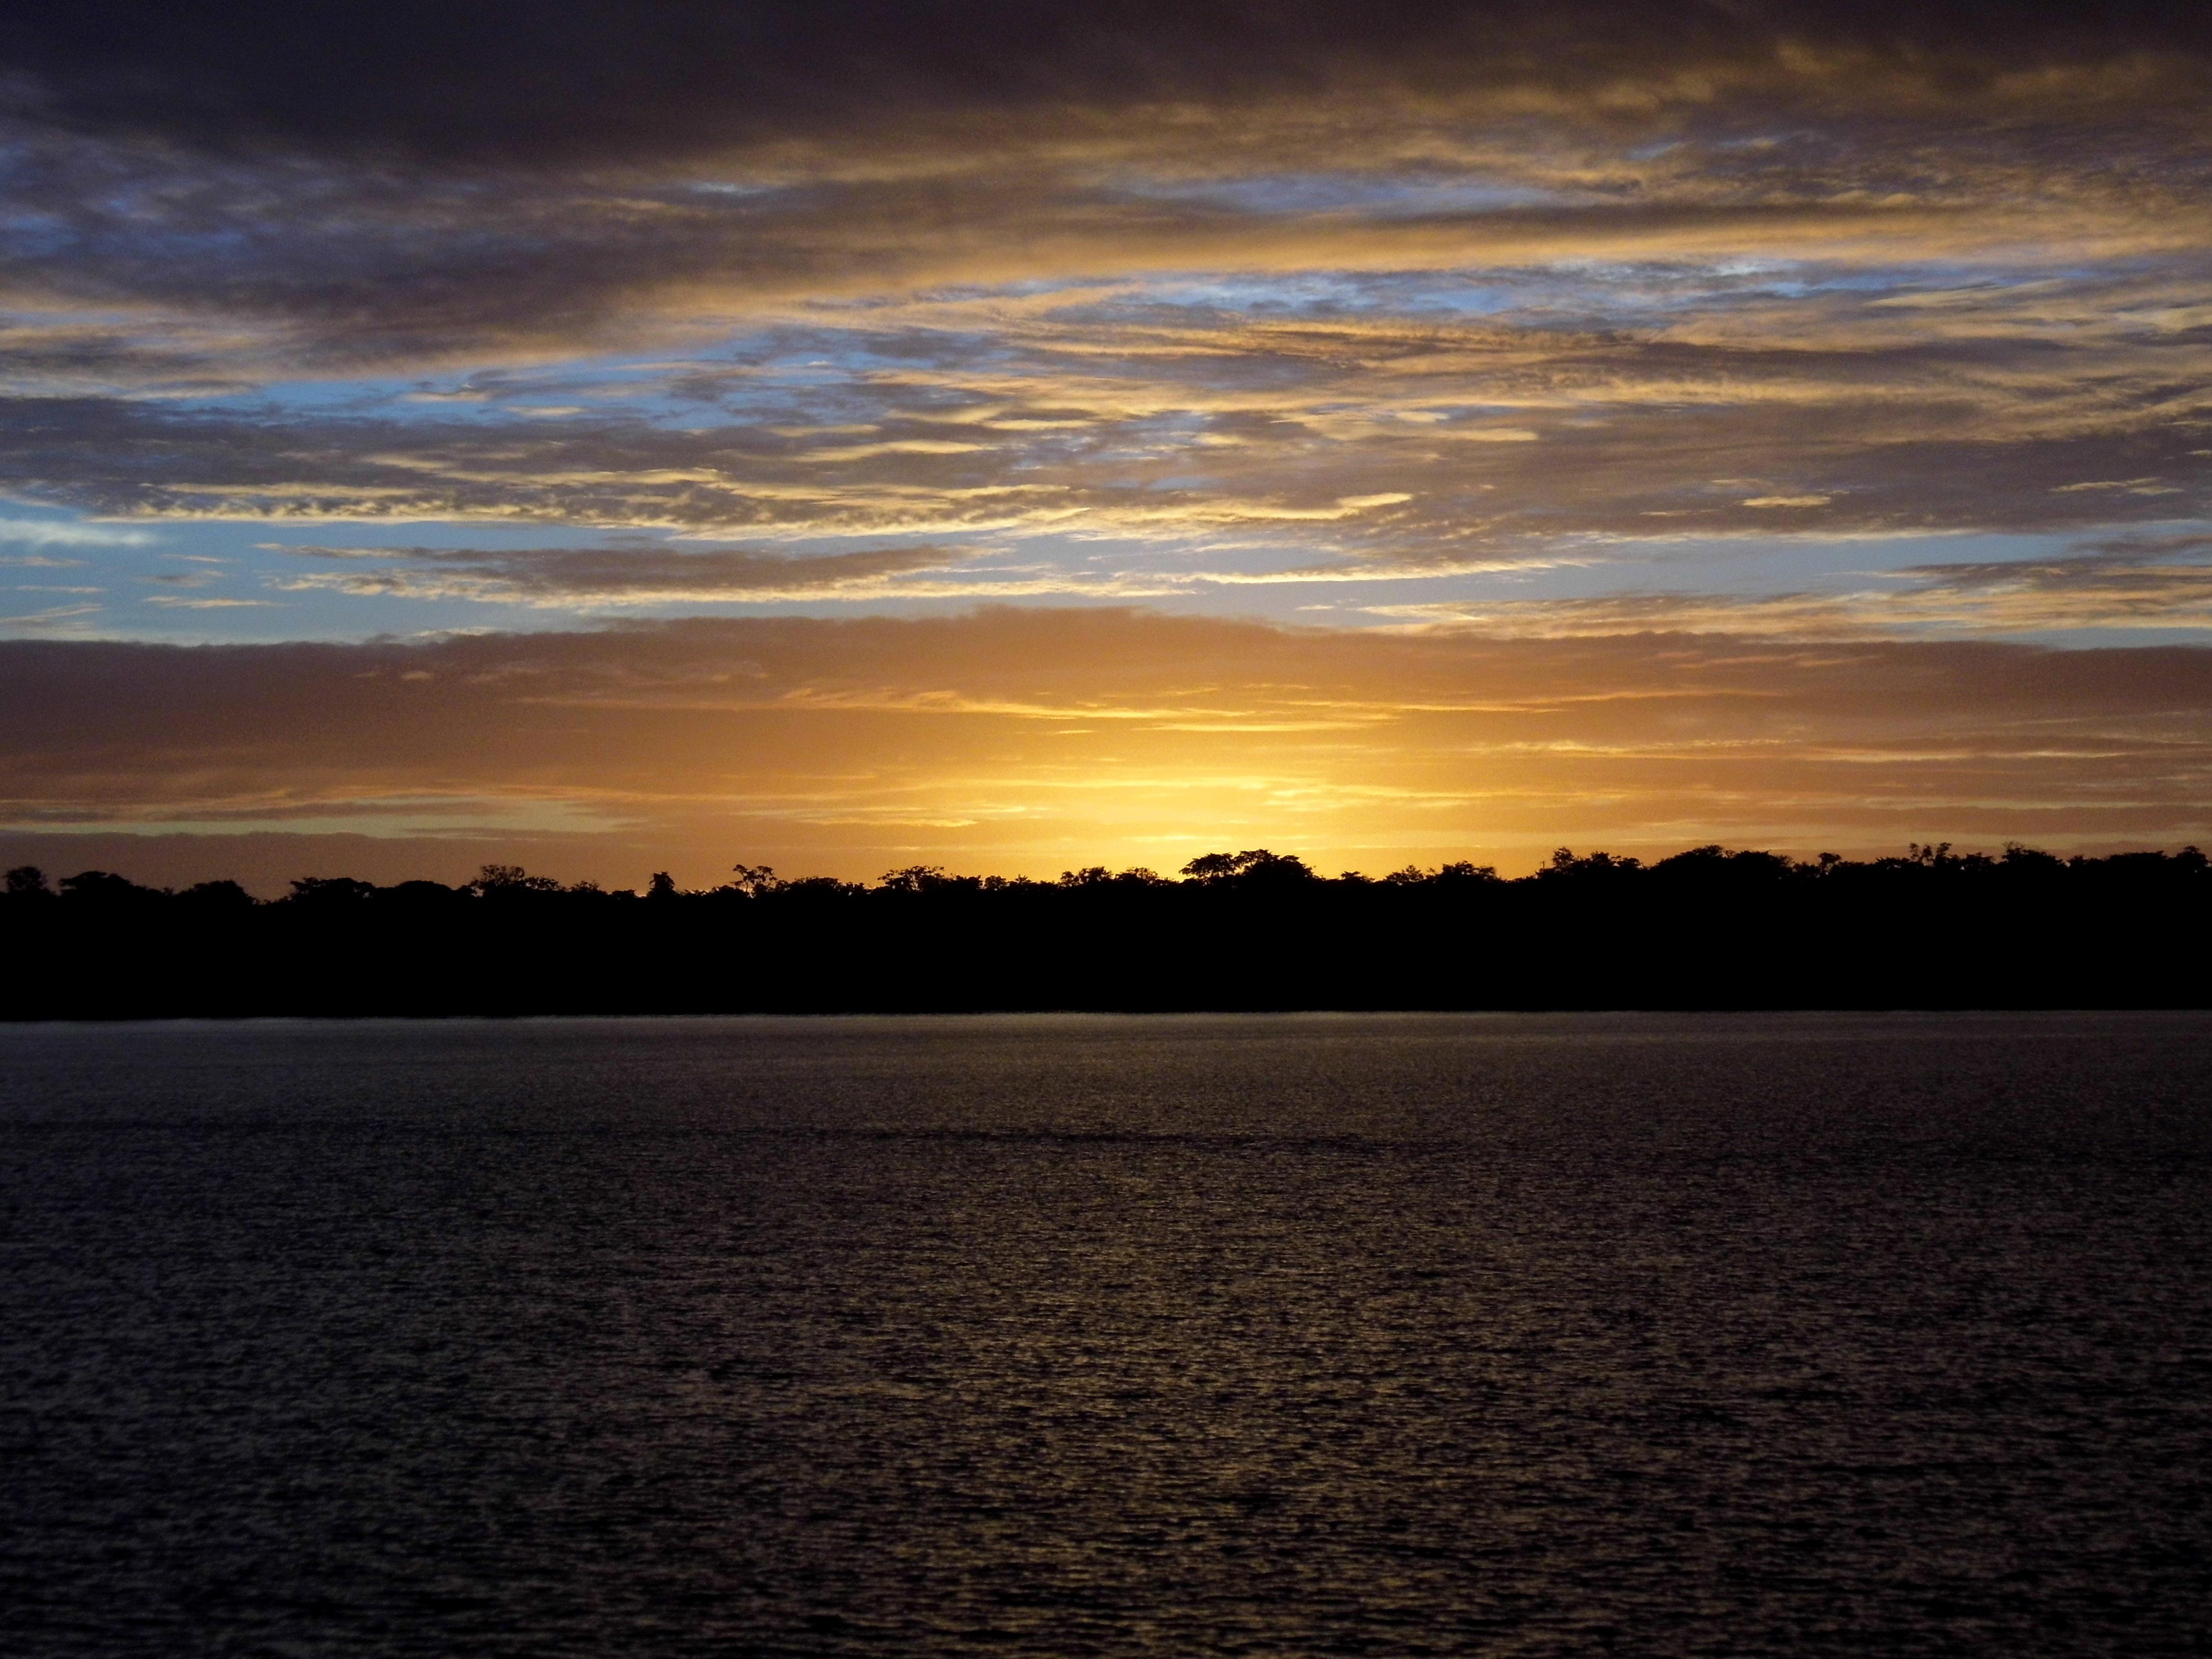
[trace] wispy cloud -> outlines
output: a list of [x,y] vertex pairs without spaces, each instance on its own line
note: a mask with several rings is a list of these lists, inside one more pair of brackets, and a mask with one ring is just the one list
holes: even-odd
[[479,550],[422,547],[399,549],[296,545],[281,550],[318,561],[377,562],[372,566],[277,578],[280,586],[416,599],[459,599],[563,609],[822,598],[844,592],[878,592],[894,577],[958,563],[961,554],[928,546],[798,557],[746,550],[686,551],[665,548]]
[[[0,518],[0,544],[42,547],[135,547],[152,544],[158,538],[145,528],[52,520]],[[0,562],[20,564],[51,564],[76,562],[31,557],[0,558]]]
[[104,608],[95,602],[52,606],[28,613],[0,617],[0,627],[31,632],[71,628],[85,617],[100,612]]
[[1883,584],[1844,591],[1800,591],[1764,593],[1628,592],[1561,599],[1447,600],[1370,606],[1370,613],[1413,622],[1541,637],[1594,636],[1659,631],[1815,638],[1937,634],[2027,635],[2113,630],[2194,632],[2212,631],[2212,533],[2129,538],[2088,544],[2061,556],[1907,566],[1889,574]]

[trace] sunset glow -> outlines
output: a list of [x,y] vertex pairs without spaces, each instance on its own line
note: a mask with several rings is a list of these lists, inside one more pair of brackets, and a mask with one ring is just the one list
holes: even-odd
[[1791,7],[1013,7],[673,8],[652,28],[589,6],[370,22],[334,58],[284,24],[187,40],[137,7],[129,28],[52,20],[22,26],[5,109],[9,262],[0,299],[0,858],[175,882],[234,873],[267,890],[311,870],[455,879],[491,858],[629,886],[656,868],[708,884],[736,860],[860,878],[922,860],[986,874],[1182,862],[1214,847],[1280,846],[1329,871],[1469,858],[1522,871],[1560,844],[1662,852],[1702,842],[1856,854],[1924,842],[2173,848],[2212,834],[2212,223],[2204,28],[2162,13]]

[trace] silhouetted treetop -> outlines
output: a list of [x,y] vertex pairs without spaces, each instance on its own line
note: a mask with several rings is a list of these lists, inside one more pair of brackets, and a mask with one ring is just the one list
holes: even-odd
[[345,877],[302,878],[290,883],[292,902],[306,905],[354,904],[373,898],[379,892],[375,884]]
[[167,896],[165,891],[137,884],[123,876],[99,870],[88,870],[63,879],[59,884],[61,896],[77,904],[112,905],[155,900]]
[[[484,897],[510,900],[519,896],[560,894],[567,890],[555,878],[530,875],[522,866],[489,864],[483,866],[471,886]],[[586,886],[580,884],[579,890],[589,891],[597,887],[595,883]]]
[[1201,855],[1185,865],[1181,872],[1185,878],[1201,883],[1218,884],[1235,883],[1249,885],[1272,885],[1314,880],[1316,874],[1296,855],[1281,855],[1267,849],[1255,849],[1233,854],[1221,853]]
[[0,902],[0,1017],[188,1012],[401,1012],[1058,1007],[2065,1006],[2212,1002],[2212,958],[2195,947],[2212,923],[2212,866],[2197,848],[2063,857],[2013,843],[1994,857],[1934,842],[1866,861],[1703,845],[1656,860],[1561,848],[1538,872],[1514,880],[1468,861],[1323,878],[1301,858],[1259,848],[1194,857],[1176,881],[1145,868],[1074,867],[1053,880],[959,875],[934,864],[899,866],[869,885],[739,864],[722,886],[687,891],[655,872],[644,896],[492,864],[458,887],[419,878],[382,886],[348,876],[301,877],[283,898],[258,902],[234,881],[204,881],[178,893],[90,869],[52,884],[30,865],[8,871]]

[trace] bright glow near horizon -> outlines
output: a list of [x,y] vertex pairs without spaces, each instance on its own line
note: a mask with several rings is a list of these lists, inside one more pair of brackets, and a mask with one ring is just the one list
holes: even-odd
[[[306,114],[272,89],[296,64],[216,62],[234,108],[155,91],[118,112],[64,42],[27,69],[48,90],[10,113],[0,577],[7,854],[149,874],[459,873],[493,856],[629,885],[654,866],[707,881],[736,859],[856,877],[916,860],[1013,874],[1269,844],[1335,869],[1470,857],[1525,869],[1558,843],[1663,851],[1701,842],[1885,852],[1911,840],[2168,846],[2210,834],[2212,292],[2202,58],[2191,36],[1905,47],[1808,10],[1795,25],[1711,24],[1652,46],[1626,11],[1592,15],[1590,52],[1528,57],[1354,29],[1316,62],[1217,77],[1172,26],[1146,49],[1157,97],[1091,87],[1099,41],[1031,48],[978,26],[974,52],[1065,94],[973,101],[957,73],[830,121],[769,101],[739,120],[712,60],[643,137],[586,100],[568,130],[520,105],[440,113],[435,89]],[[149,641],[270,647],[149,654]],[[827,73],[799,41],[786,80]]]

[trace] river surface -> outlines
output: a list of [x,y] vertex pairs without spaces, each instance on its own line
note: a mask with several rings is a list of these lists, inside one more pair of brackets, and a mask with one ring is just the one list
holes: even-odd
[[1015,1018],[0,1026],[0,1648],[15,1656],[1310,1655],[2202,1655],[2212,1643],[2212,1018],[2034,1016]]

